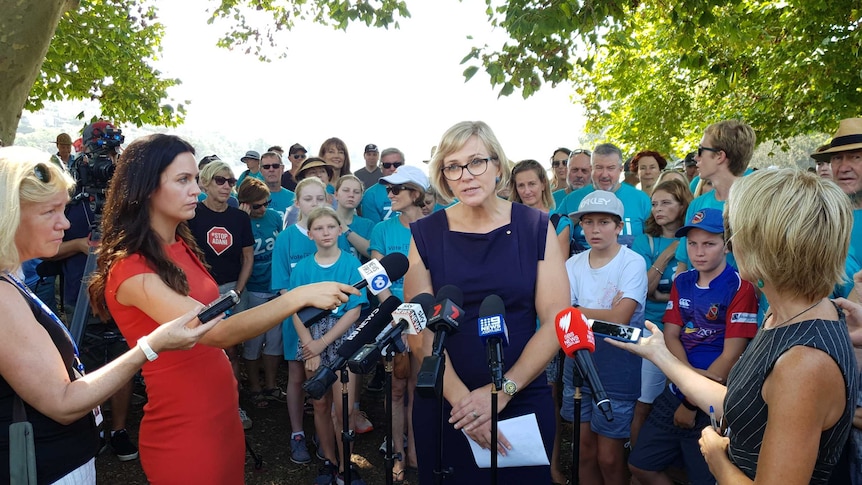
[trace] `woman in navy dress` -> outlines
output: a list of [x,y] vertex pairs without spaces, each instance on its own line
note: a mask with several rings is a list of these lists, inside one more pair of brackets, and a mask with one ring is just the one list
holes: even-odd
[[[444,285],[455,285],[463,291],[465,315],[458,332],[446,340],[447,363],[445,369],[443,391],[445,400],[443,440],[444,446],[444,465],[453,467],[452,483],[490,483],[490,469],[477,468],[464,433],[486,450],[490,447],[491,401],[491,380],[484,346],[476,330],[479,307],[485,297],[494,293],[505,301],[509,344],[504,351],[504,376],[516,389],[515,394],[497,393],[500,420],[535,413],[546,450],[550,456],[555,430],[553,401],[543,371],[558,349],[553,320],[557,312],[568,306],[568,284],[562,255],[547,214],[497,197],[496,192],[508,183],[509,173],[506,157],[491,129],[484,122],[460,122],[443,135],[429,169],[433,183],[443,197],[459,199],[459,203],[411,224],[413,239],[409,253],[410,268],[405,278],[405,299],[410,299],[420,293],[435,293]],[[436,430],[437,401],[415,395],[414,423],[421,484],[432,484],[437,453]],[[550,470],[548,465],[505,469],[500,476],[505,484],[526,480],[550,483]],[[411,339],[410,346],[419,362],[431,352],[433,333],[426,330]],[[498,450],[502,455],[519,446],[498,432]],[[536,329],[536,316],[542,324]]]

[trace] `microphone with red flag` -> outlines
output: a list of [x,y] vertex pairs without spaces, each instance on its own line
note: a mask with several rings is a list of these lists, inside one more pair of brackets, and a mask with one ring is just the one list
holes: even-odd
[[610,401],[599,378],[591,353],[595,351],[595,337],[588,325],[586,317],[577,309],[570,307],[557,314],[555,321],[557,336],[562,349],[567,356],[573,358],[581,375],[586,379],[590,386],[594,402],[608,421],[614,420]]
[[431,354],[424,358],[417,376],[416,392],[423,397],[442,397],[443,368],[445,361],[443,352],[446,337],[457,332],[460,322],[464,315],[464,310],[460,307],[463,303],[463,294],[460,289],[452,285],[445,285],[437,292],[437,302],[429,319],[426,327],[435,333]]

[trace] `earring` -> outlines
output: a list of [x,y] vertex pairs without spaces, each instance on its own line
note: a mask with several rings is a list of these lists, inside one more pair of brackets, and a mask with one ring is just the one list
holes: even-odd
[[495,183],[498,184],[499,184],[500,180],[501,180],[500,177],[496,177],[495,179]]
[[764,286],[764,282],[763,280],[759,278],[756,283],[758,288],[762,289]]

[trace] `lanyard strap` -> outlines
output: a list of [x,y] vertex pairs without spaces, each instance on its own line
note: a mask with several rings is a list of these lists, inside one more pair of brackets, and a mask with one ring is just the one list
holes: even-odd
[[84,374],[84,367],[80,360],[78,347],[67,327],[52,310],[33,293],[28,286],[22,282],[12,273],[4,273],[3,277],[12,283],[28,297],[39,305],[43,313],[47,315],[55,324],[63,330],[72,346],[74,351],[74,356],[75,366],[82,375]]

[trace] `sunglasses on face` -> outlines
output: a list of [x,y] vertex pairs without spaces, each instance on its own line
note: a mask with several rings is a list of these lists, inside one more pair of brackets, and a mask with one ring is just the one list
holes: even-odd
[[563,166],[567,166],[567,160],[553,160],[551,165],[554,169],[555,168],[561,165]]
[[291,155],[291,158],[295,160],[299,160],[307,158],[308,157],[304,154],[293,154],[295,155]]
[[232,187],[236,185],[237,179],[230,177],[232,178],[227,178],[220,176],[215,176],[214,175],[213,180],[216,184],[220,186],[226,184],[224,183],[228,183],[230,187]]
[[279,163],[273,163],[271,164],[267,164],[261,165],[262,169],[268,170],[271,169],[279,169],[282,165]]
[[270,205],[271,201],[271,198],[263,203],[259,204],[251,204],[251,208],[255,210],[259,209],[263,207],[267,207]]
[[401,185],[390,185],[386,187],[387,194],[388,193],[390,193],[397,196],[401,193],[401,191],[407,190],[408,191],[412,191],[413,189],[407,186]]
[[386,169],[397,168],[403,165],[403,162],[394,162],[392,163],[382,163],[382,167]]
[[697,153],[698,156],[702,156],[703,151],[709,151],[715,153],[722,151],[722,149],[708,147],[702,146],[698,146]]

